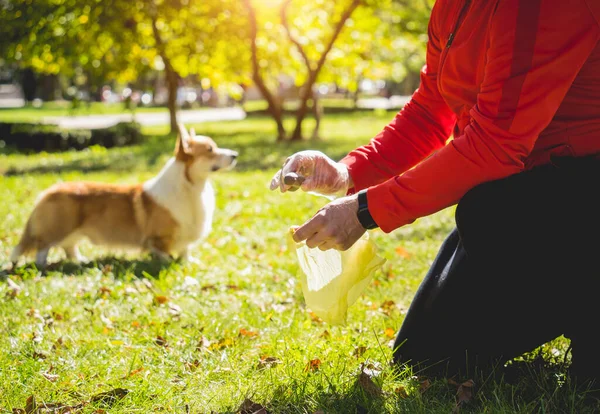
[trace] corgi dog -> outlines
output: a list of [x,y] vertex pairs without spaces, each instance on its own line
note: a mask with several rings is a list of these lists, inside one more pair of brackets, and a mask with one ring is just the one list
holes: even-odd
[[57,184],[41,193],[28,220],[20,241],[13,251],[10,259],[14,267],[20,257],[35,253],[35,264],[41,268],[45,267],[50,248],[57,246],[64,250],[68,259],[79,261],[87,261],[80,255],[77,245],[80,240],[87,238],[93,244],[115,248],[136,249],[152,253],[168,261],[176,255],[185,260],[195,261],[190,255],[190,247],[211,231],[215,201],[214,190],[208,178],[214,171],[234,168],[238,153],[229,149],[220,149],[210,137],[196,135],[193,129],[189,131],[180,123],[174,156],[170,158],[158,175],[141,184],[131,185],[90,182],[66,182]]

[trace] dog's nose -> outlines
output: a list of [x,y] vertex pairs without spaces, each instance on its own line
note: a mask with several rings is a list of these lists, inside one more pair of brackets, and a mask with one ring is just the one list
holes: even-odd
[[231,157],[234,161],[238,156],[239,154],[237,152],[233,151],[230,156],[231,156]]

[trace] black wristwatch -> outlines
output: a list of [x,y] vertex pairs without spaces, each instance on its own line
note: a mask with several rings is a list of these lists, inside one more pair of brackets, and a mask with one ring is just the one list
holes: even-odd
[[358,192],[357,196],[358,202],[358,207],[357,216],[359,221],[364,228],[368,230],[370,229],[374,229],[379,227],[374,220],[369,211],[368,207],[367,194],[367,190],[365,189]]

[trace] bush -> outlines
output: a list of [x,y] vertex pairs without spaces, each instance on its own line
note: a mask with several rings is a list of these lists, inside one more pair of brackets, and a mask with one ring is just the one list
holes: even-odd
[[139,124],[135,123],[119,123],[111,127],[99,129],[62,129],[57,126],[53,125],[18,123],[0,123],[0,147],[8,146],[24,152],[38,152],[42,151],[51,152],[63,151],[71,149],[80,150],[95,145],[103,146],[107,148],[131,145],[142,141],[142,136]]

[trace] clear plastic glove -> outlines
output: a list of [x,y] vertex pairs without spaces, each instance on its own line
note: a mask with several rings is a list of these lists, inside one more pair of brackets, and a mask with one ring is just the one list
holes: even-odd
[[[299,188],[307,192],[311,192],[328,196],[345,194],[353,185],[346,165],[334,161],[323,153],[319,151],[311,150],[296,152],[286,160],[282,168],[273,177],[270,184],[270,189],[273,190],[279,188],[281,192],[294,191]],[[288,179],[284,180],[287,175]]]

